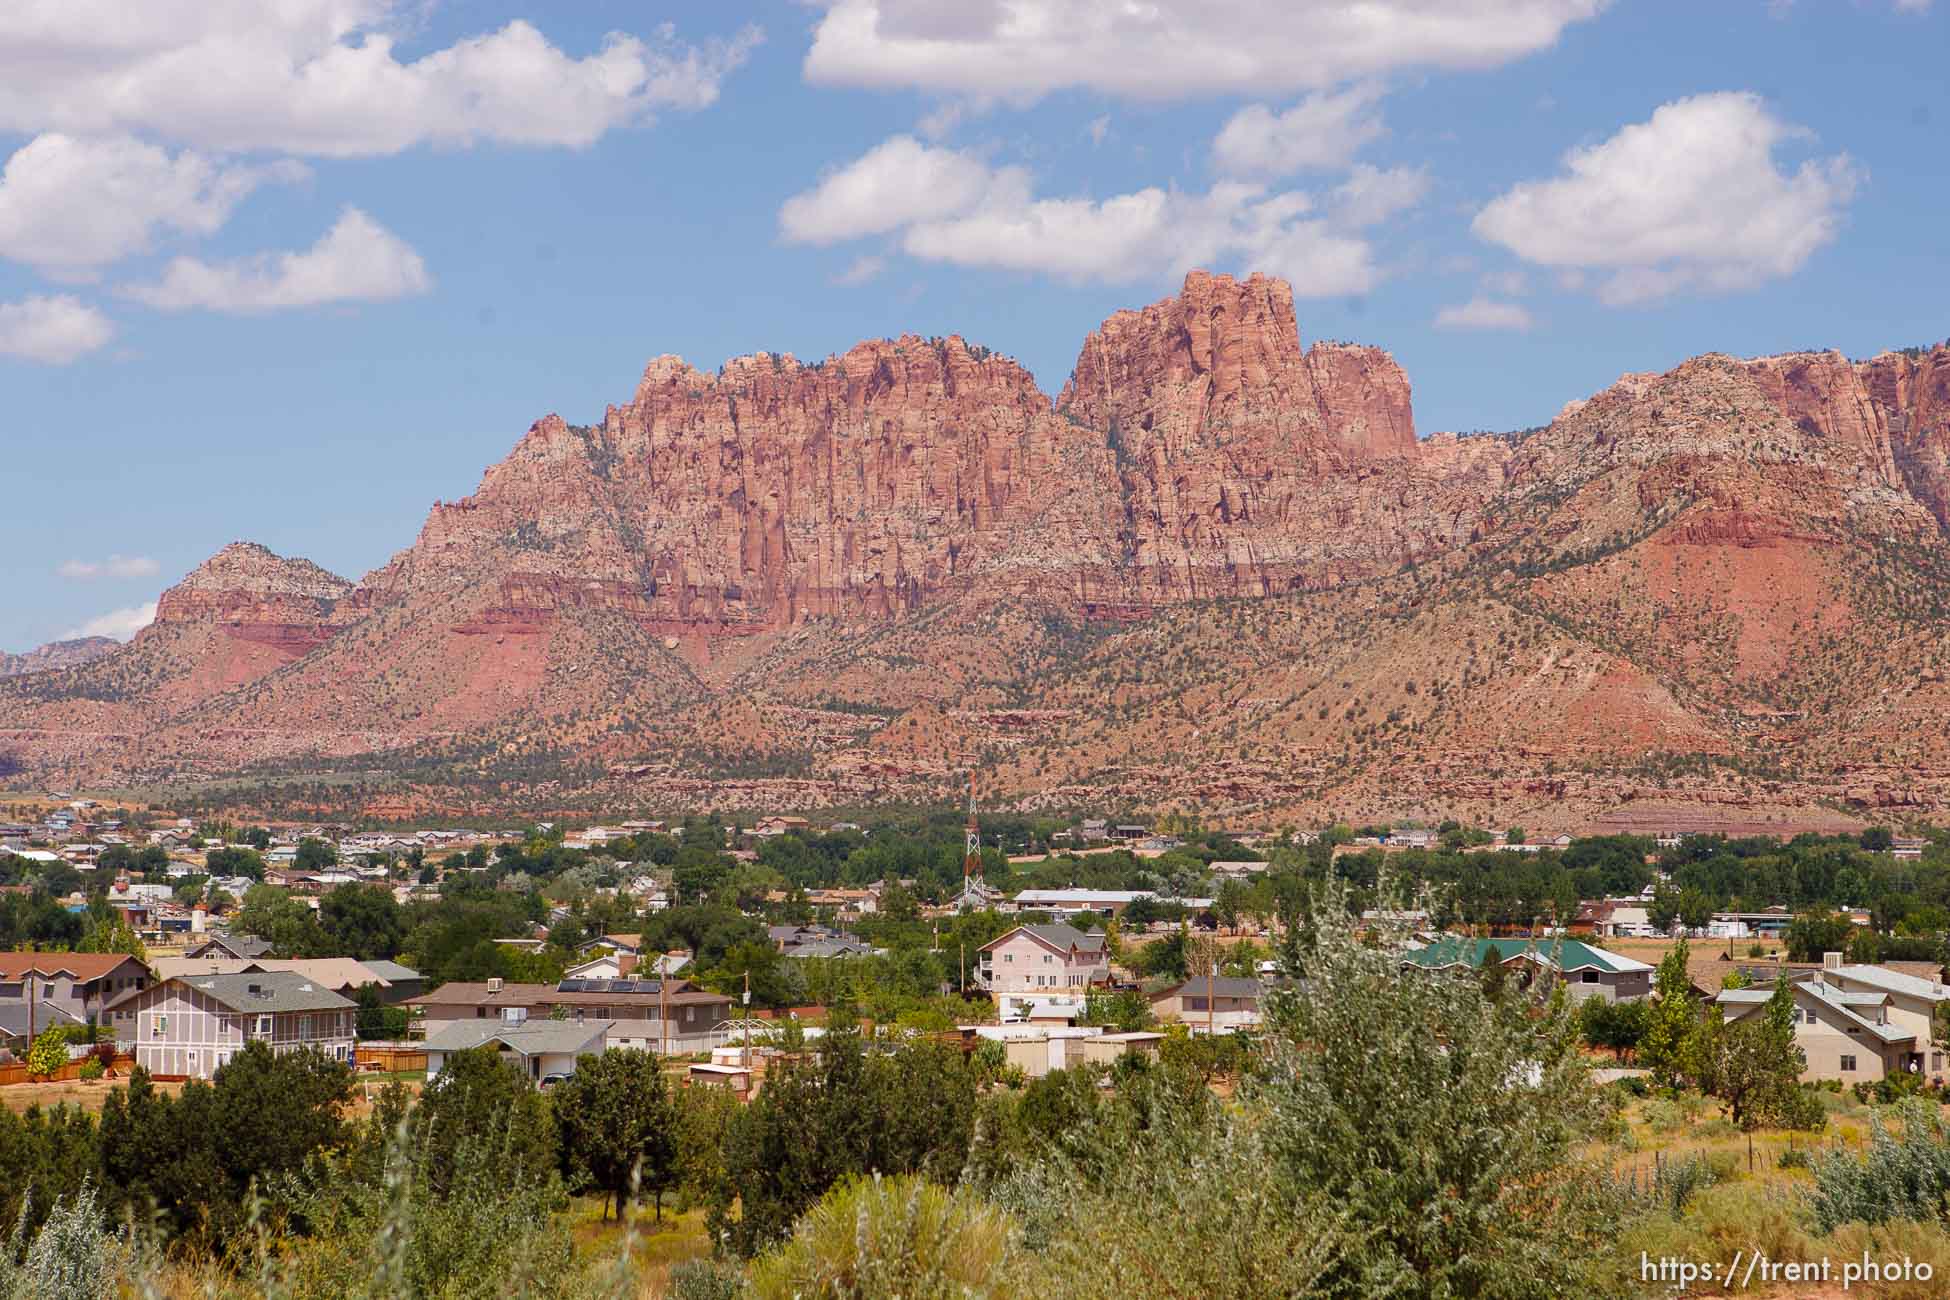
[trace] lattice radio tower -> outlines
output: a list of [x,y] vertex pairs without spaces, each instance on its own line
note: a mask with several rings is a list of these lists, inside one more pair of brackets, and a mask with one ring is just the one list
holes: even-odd
[[964,899],[969,898],[971,880],[978,890],[984,886],[979,829],[976,808],[975,773],[971,770],[969,774],[967,813],[965,829],[964,884],[962,895]]

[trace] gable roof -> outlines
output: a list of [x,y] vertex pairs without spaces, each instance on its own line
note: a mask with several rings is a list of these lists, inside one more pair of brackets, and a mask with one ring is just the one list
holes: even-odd
[[[1887,994],[1846,992],[1814,980],[1789,984],[1793,994],[1798,997],[1804,994],[1826,1006],[1845,1020],[1871,1034],[1884,1043],[1914,1041],[1915,1035],[1892,1024],[1880,1024],[1864,1013],[1887,1004]],[[1762,1006],[1771,998],[1773,990],[1765,988],[1721,990],[1714,1001],[1722,1007],[1741,1007],[1743,1016],[1755,1007]]]
[[146,969],[135,957],[120,953],[89,953],[0,951],[0,979],[18,980],[30,973],[45,977],[63,975],[85,982],[101,978],[115,972],[125,963],[133,963],[139,970]]
[[1593,969],[1612,974],[1621,974],[1653,971],[1652,966],[1577,940],[1568,939],[1547,941],[1518,937],[1499,939],[1470,939],[1446,935],[1423,947],[1404,951],[1402,962],[1429,969],[1443,969],[1466,965],[1472,969],[1478,967],[1491,948],[1496,947],[1501,963],[1524,958],[1563,972]]
[[[1259,999],[1265,995],[1266,987],[1259,979],[1221,976],[1209,980],[1210,994],[1213,998]],[[1152,996],[1151,1001],[1158,1001],[1178,995],[1205,997],[1208,991],[1208,978],[1195,976]]]
[[204,940],[189,951],[193,953],[213,946],[229,953],[234,957],[247,959],[265,956],[272,950],[272,944],[268,940],[252,935],[225,933],[210,933],[205,936]]
[[1105,936],[1101,933],[1086,934],[1065,923],[1019,925],[977,950],[987,951],[1000,945],[1018,933],[1024,933],[1056,951],[1067,955],[1073,948],[1083,953],[1092,954],[1103,952],[1105,948]]
[[563,1021],[543,1020],[511,1025],[492,1020],[476,1021],[461,1020],[448,1022],[429,1035],[425,1045],[428,1051],[451,1052],[470,1050],[497,1042],[524,1056],[563,1053],[581,1053],[601,1043],[612,1022],[607,1020]]
[[1847,965],[1826,973],[1890,993],[1922,998],[1933,1003],[1950,1000],[1950,988],[1941,981],[1935,981],[1873,965]]
[[201,992],[233,1010],[262,1013],[348,1009],[356,1006],[352,1001],[294,972],[267,972],[190,976],[165,982],[183,984]]

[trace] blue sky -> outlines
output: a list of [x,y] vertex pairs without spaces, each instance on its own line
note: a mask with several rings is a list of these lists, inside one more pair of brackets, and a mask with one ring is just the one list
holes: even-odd
[[0,13],[0,575],[0,649],[18,651],[82,629],[129,635],[161,589],[229,540],[252,539],[355,578],[411,542],[431,501],[461,497],[542,413],[586,422],[629,395],[646,360],[671,351],[703,366],[764,348],[817,357],[884,334],[961,334],[1023,360],[1052,394],[1099,319],[1171,293],[1187,266],[1279,272],[1295,282],[1301,334],[1385,345],[1410,372],[1419,430],[1525,428],[1627,371],[1666,368],[1692,354],[1835,347],[1856,356],[1946,336],[1950,3],[1913,1],[1382,0],[1354,11],[1322,0],[1154,0],[1143,23],[1114,0],[862,0],[780,4],[331,0],[199,0],[16,0]]

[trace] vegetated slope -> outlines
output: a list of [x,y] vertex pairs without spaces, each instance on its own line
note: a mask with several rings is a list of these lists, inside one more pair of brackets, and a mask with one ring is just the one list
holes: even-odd
[[1683,805],[1760,823],[1822,807],[1938,807],[1950,799],[1945,616],[1950,603],[1950,349],[1912,350],[1854,364],[1834,354],[1696,358],[1663,375],[1631,375],[1524,436],[1416,439],[1406,377],[1384,351],[1300,341],[1286,284],[1193,273],[1179,296],[1105,321],[1053,403],[1014,362],[956,338],[880,340],[813,365],[762,353],[705,374],[667,356],[650,363],[632,399],[589,427],[542,419],[466,500],[435,505],[414,545],[354,585],[252,548],[231,547],[165,598],[156,626],[96,663],[0,685],[20,720],[0,738],[27,767],[91,777],[376,764],[410,778],[425,799],[518,774],[568,801],[798,805],[940,795],[963,766],[990,768],[989,788],[1022,802],[1199,803],[1261,816],[1463,814],[1552,824]]

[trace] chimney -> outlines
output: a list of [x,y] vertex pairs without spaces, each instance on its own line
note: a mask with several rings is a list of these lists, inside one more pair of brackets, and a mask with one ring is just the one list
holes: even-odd
[[1844,953],[1833,951],[1825,951],[1823,955],[1823,971],[1837,971],[1842,968]]
[[503,985],[503,980],[499,977],[491,977],[487,982],[487,991],[490,996],[497,995],[502,991]]
[[617,956],[618,972],[619,977],[626,978],[632,977],[637,967],[638,957],[635,953],[619,952]]

